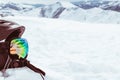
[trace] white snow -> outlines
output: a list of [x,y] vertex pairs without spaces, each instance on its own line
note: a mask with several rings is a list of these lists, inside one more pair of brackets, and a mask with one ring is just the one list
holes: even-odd
[[[5,9],[1,7],[0,14],[2,16],[21,16],[36,17],[42,17],[53,18],[57,18],[69,20],[73,20],[81,22],[96,23],[107,23],[120,24],[120,12],[109,10],[104,10],[99,7],[102,7],[106,5],[104,5],[96,8],[86,9],[88,10],[80,8],[79,8],[71,3],[69,2],[64,1],[61,1],[57,2],[53,4],[47,5],[43,7],[40,7],[36,8],[31,4],[32,5],[28,5],[22,4],[23,3],[17,4],[13,3],[15,7],[20,8],[20,10],[15,10],[11,8],[5,8]],[[111,4],[118,6],[115,4],[119,4],[120,2],[118,1],[117,3],[113,2],[109,2],[111,3],[107,5],[113,5]]]
[[79,8],[75,8],[71,9],[67,9],[64,11],[63,12],[60,16],[59,18],[63,19],[72,20],[83,22],[94,23],[110,23],[119,24],[120,22],[120,17],[119,19],[120,15],[120,12],[118,12],[107,10],[103,10],[99,8],[94,8],[86,10]]
[[[56,19],[36,18],[20,17],[9,17],[3,18],[9,20],[14,21],[22,25],[26,26],[26,30],[23,36],[23,37],[28,39],[29,45],[30,47],[28,59],[33,64],[38,67],[42,69],[46,72],[46,79],[44,80],[119,80],[120,78],[120,29],[120,25],[114,24],[94,24],[82,23],[75,21],[71,21]],[[0,80],[42,80],[40,75],[36,73],[27,68],[24,68],[20,69],[11,69],[6,72],[11,76],[7,78],[0,77]]]
[[59,1],[62,5],[63,7],[67,8],[71,8],[78,7],[76,6],[71,3],[67,1]]

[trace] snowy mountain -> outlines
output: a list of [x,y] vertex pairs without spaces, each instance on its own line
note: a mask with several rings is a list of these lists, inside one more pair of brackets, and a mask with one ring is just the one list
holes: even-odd
[[60,16],[59,18],[64,19],[73,20],[82,22],[95,23],[115,23],[120,24],[120,19],[119,16],[120,18],[120,13],[118,12],[113,11],[109,11],[103,10],[99,8],[94,8],[86,10],[85,10],[81,8],[77,8],[75,9],[68,9],[64,10],[64,11]]
[[117,1],[118,0],[114,1],[115,0],[111,1],[107,0],[108,1],[104,0],[93,0],[95,1],[91,0],[93,1],[87,0],[89,1],[84,1],[72,2],[73,4],[81,8],[85,9],[89,9],[93,8],[98,7],[104,10],[111,10],[120,12],[120,1],[119,0]]
[[27,4],[23,3],[19,4],[20,3],[7,2],[9,3],[1,3],[0,6],[0,14],[2,17],[9,16],[22,15],[23,15],[28,12],[37,8],[44,6],[45,5],[39,4]]
[[[23,17],[19,16],[21,17],[4,17],[3,19],[14,21],[22,25],[26,26],[26,30],[22,37],[26,38],[28,40],[29,44],[29,54],[27,59],[33,64],[38,67],[42,69],[46,72],[46,79],[44,80],[119,80],[120,78],[119,73],[120,75],[120,25],[114,24],[116,25],[110,24],[92,24],[82,23],[75,21],[71,21],[58,19],[42,18]],[[6,71],[9,75],[9,77],[5,78],[1,76],[1,72],[0,75],[0,80],[34,80],[32,79],[38,80],[42,80],[41,76],[27,68],[21,68],[17,69],[10,69]]]
[[101,4],[105,4],[98,1],[79,1],[77,2],[72,2],[73,4],[81,8],[86,9],[90,9],[95,7],[99,7]]
[[76,7],[77,6],[75,6],[69,2],[64,2],[66,1],[62,2],[57,2],[53,4],[43,7],[41,9],[40,13],[41,17],[54,18],[58,18],[61,14],[66,8],[69,9]]
[[58,2],[55,4],[49,5],[42,8],[41,7],[40,15],[41,17],[54,18],[58,18],[60,14],[64,11],[65,8]]
[[[62,2],[57,2],[49,5],[35,4],[21,4],[23,3],[20,4],[16,3],[12,3],[0,4],[0,10],[1,16],[11,16],[9,15],[13,16],[18,15],[22,15],[27,14],[26,17],[27,15],[31,16],[35,16],[34,13],[36,13],[36,16],[44,17],[51,18],[58,18],[60,14],[64,11],[64,9],[68,8],[72,8],[76,7],[76,6],[69,2],[61,1]],[[31,14],[32,12],[33,14],[34,15]]]
[[120,12],[120,1],[112,1],[107,4],[102,5],[99,7],[105,10],[111,10]]
[[10,3],[10,2],[8,3],[0,4],[0,16],[4,17],[7,16],[22,16],[37,17],[54,18],[58,18],[62,19],[73,20],[82,22],[99,23],[115,23],[120,24],[120,20],[119,18],[120,14],[119,10],[120,1],[95,1],[97,0],[93,1],[89,1],[90,0],[86,1],[72,2],[62,1],[47,5],[41,4],[32,4],[18,3],[20,4],[16,3]]
[[[109,9],[105,9],[108,7],[104,7],[109,4],[111,6],[116,6],[118,5],[120,1],[117,1],[116,5],[114,1],[81,1],[79,7],[74,5],[69,2],[69,4],[68,3],[58,2],[54,4],[52,4],[46,7],[45,5],[45,7],[41,9],[40,14],[42,17],[53,18],[58,18],[62,19],[73,20],[82,22],[97,23],[115,23],[120,24],[120,18],[119,20],[120,14],[117,9],[117,11],[112,10],[111,8],[111,11],[109,7]],[[63,6],[66,5],[70,5],[68,6],[70,7]],[[75,2],[78,4],[79,4],[79,2]],[[112,4],[113,2],[114,4],[114,5]],[[55,12],[56,14],[54,14]],[[55,15],[57,14],[57,16]]]

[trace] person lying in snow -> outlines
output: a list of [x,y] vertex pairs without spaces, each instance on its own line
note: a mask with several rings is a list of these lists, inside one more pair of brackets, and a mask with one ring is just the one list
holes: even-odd
[[28,54],[28,43],[26,39],[21,38],[21,37],[25,30],[25,27],[23,26],[18,25],[18,24],[13,22],[4,20],[0,20],[0,71],[2,71],[4,77],[5,77],[9,76],[5,74],[5,70],[9,68],[14,68],[23,67],[27,66],[28,67],[32,70],[38,73],[40,73],[41,77],[42,75],[43,80],[44,80],[45,72],[38,68],[37,68],[31,64],[30,63],[26,58],[27,58]]

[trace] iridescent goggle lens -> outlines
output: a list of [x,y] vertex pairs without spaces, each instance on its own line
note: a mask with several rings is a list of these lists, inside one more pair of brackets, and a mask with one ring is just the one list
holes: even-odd
[[26,57],[28,53],[28,47],[29,49],[28,44],[28,43],[26,39],[20,38],[15,38],[17,39],[13,39],[10,44],[10,54],[12,55],[16,54],[20,57],[18,58],[25,58]]

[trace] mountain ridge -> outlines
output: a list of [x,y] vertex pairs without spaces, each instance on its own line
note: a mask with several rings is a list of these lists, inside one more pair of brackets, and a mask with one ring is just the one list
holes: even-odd
[[[118,1],[97,1],[93,2],[87,1],[83,1],[75,2],[76,3],[75,5],[74,2],[70,2],[64,1],[59,1],[61,2],[57,2],[52,4],[47,5],[43,4],[33,4],[19,3],[21,4],[16,3],[8,2],[10,3],[0,4],[0,15],[1,17],[12,16],[27,16],[31,17],[32,16],[37,17],[54,18],[67,19],[83,22],[100,22],[105,23],[103,22],[112,23],[110,22],[114,23],[118,23],[119,25],[120,21],[118,18],[120,15],[119,9],[120,5],[120,2]],[[79,5],[76,5],[77,3]]]

